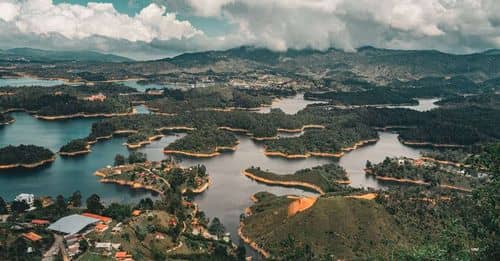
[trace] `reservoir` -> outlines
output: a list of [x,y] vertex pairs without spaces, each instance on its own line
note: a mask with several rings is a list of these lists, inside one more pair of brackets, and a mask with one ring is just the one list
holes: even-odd
[[[309,195],[313,193],[297,189],[263,185],[249,179],[241,174],[242,170],[252,166],[257,166],[281,174],[293,173],[298,170],[328,163],[335,159],[315,158],[289,160],[281,158],[268,157],[263,154],[264,148],[261,143],[256,142],[245,136],[238,136],[240,143],[235,152],[225,153],[211,159],[177,158],[182,166],[190,166],[204,163],[213,182],[211,187],[195,199],[200,207],[210,218],[219,217],[236,242],[239,217],[245,208],[252,204],[250,196],[259,191],[267,191],[280,195],[288,194]],[[9,170],[0,172],[0,196],[9,201],[20,193],[32,193],[38,196],[47,195],[55,197],[60,194],[67,196],[79,189],[85,198],[95,192],[106,202],[136,202],[145,197],[152,197],[151,193],[110,184],[101,184],[93,174],[96,170],[113,164],[114,156],[119,153],[127,156],[128,152],[123,144],[126,138],[115,138],[99,142],[93,146],[90,154],[74,158],[66,158],[58,157],[56,161],[50,165],[32,170]],[[38,120],[23,112],[10,113],[16,119],[15,123],[0,128],[0,146],[24,144],[31,144],[48,147],[55,152],[63,145],[73,139],[87,136],[95,119],[76,119],[57,121],[48,121]],[[396,156],[419,157],[419,150],[402,145],[397,138],[397,134],[386,132],[380,132],[380,139],[377,143],[349,152],[338,163],[346,169],[353,186],[378,188],[382,187],[373,178],[365,176],[363,169],[368,159],[374,163],[382,161],[386,156]],[[181,134],[167,136],[139,150],[147,154],[150,160],[164,160],[163,147],[183,136]],[[282,103],[279,107],[291,114],[307,105],[297,105],[293,103]],[[136,107],[140,113],[149,113],[145,107]]]
[[60,80],[40,79],[33,78],[29,77],[22,77],[20,78],[0,78],[0,88],[8,86],[12,87],[33,86],[40,86],[47,87],[59,85],[64,84],[64,81]]

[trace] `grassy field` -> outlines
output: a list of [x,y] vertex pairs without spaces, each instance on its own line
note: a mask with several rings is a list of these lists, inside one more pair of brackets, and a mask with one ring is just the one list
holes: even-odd
[[274,256],[289,258],[302,258],[313,255],[317,258],[354,259],[377,257],[385,259],[390,257],[392,252],[399,247],[407,244],[406,239],[393,218],[383,207],[374,201],[337,197],[320,197],[314,206],[291,217],[287,217],[288,204],[293,200],[285,197],[277,197],[266,194],[258,197],[259,202],[251,207],[253,214],[245,219],[243,232]]

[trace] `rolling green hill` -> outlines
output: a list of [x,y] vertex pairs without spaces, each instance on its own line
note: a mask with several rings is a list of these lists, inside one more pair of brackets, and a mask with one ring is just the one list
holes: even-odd
[[335,260],[340,259],[352,260],[377,257],[387,259],[396,248],[409,244],[394,219],[382,206],[373,201],[339,197],[326,198],[322,197],[310,208],[291,217],[287,217],[288,205],[292,200],[285,197],[279,197],[269,194],[264,197],[259,196],[260,201],[251,207],[253,214],[245,219],[243,231],[245,235],[257,242],[258,245],[269,251],[271,255],[286,260],[304,260],[308,258]]

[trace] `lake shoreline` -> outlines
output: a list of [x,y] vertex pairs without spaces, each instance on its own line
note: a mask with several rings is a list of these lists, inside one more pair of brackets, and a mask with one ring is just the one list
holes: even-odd
[[193,152],[178,150],[171,150],[167,149],[163,150],[164,155],[165,154],[169,154],[186,156],[198,158],[210,158],[215,157],[221,155],[222,152],[229,151],[236,151],[237,147],[237,145],[233,146],[235,147],[227,147],[225,146],[217,147],[212,151],[214,152],[205,153],[197,152]]
[[56,160],[56,156],[55,155],[50,158],[33,163],[27,163],[29,164],[24,163],[10,164],[0,165],[0,170],[5,170],[19,168],[31,169],[39,167],[53,162]]
[[364,140],[357,142],[352,146],[350,147],[346,147],[341,149],[341,152],[336,153],[314,152],[307,152],[303,154],[288,154],[283,152],[277,151],[268,151],[266,147],[264,154],[267,156],[275,156],[282,157],[288,159],[305,159],[313,156],[318,157],[329,157],[340,158],[345,155],[346,152],[349,152],[366,145],[372,144],[376,143],[379,139],[378,138],[376,139],[372,139]]
[[299,181],[285,181],[273,180],[261,177],[247,171],[243,171],[242,174],[250,179],[255,181],[258,182],[269,185],[276,185],[288,187],[292,187],[310,190],[312,190],[319,193],[319,194],[324,195],[325,191],[317,185],[311,183]]

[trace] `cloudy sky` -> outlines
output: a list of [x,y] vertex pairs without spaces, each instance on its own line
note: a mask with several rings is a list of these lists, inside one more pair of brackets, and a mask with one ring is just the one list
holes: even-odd
[[175,55],[184,52],[230,48],[243,45],[251,45],[278,50],[290,48],[304,48],[325,49],[333,47],[351,51],[360,46],[371,45],[378,47],[404,49],[433,49],[456,53],[467,53],[500,47],[500,0],[101,0],[0,0],[0,48],[27,47],[47,49],[82,50],[92,50],[123,55],[138,59],[151,59]]

